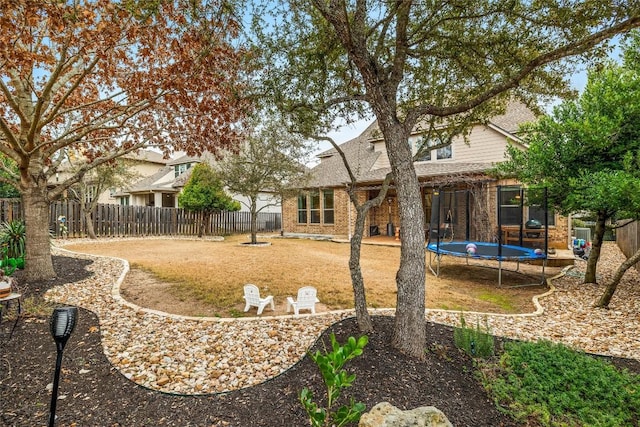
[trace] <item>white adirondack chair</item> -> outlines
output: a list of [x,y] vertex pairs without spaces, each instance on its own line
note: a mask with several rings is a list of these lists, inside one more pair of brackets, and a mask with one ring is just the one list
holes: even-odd
[[291,312],[290,311],[292,307],[295,315],[298,315],[300,310],[309,310],[315,315],[315,304],[319,302],[317,296],[317,292],[316,288],[310,286],[306,286],[299,289],[297,296],[297,300],[295,300],[291,297],[287,297],[287,312]]
[[275,308],[272,294],[262,299],[260,296],[259,288],[253,284],[245,284],[244,287],[244,298],[246,302],[244,312],[247,312],[252,305],[258,308],[257,313],[258,315],[262,314],[263,310],[267,305],[271,305],[271,310],[274,312]]

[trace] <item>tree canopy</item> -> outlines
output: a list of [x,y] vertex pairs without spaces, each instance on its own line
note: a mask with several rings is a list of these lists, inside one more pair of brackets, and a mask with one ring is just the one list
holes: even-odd
[[192,211],[203,213],[203,219],[198,234],[201,238],[203,233],[203,222],[207,220],[210,214],[222,211],[236,211],[241,209],[240,203],[225,192],[222,181],[210,165],[204,163],[200,163],[193,167],[189,179],[178,197],[178,201],[180,206]]
[[305,141],[298,135],[291,134],[281,122],[268,114],[264,114],[252,127],[252,131],[248,133],[237,153],[227,153],[221,161],[217,163],[216,168],[228,191],[247,197],[247,207],[251,214],[251,243],[256,244],[257,222],[257,213],[270,206],[279,206],[282,202],[283,195],[292,193],[292,183],[299,185],[304,182],[306,171],[304,164],[309,153],[309,148]]
[[[516,177],[525,184],[548,187],[548,202],[565,215],[585,211],[591,212],[596,218],[596,231],[585,278],[585,282],[595,282],[597,265],[606,222],[616,218],[640,218],[640,170],[639,166],[640,146],[640,70],[634,62],[625,59],[624,65],[610,64],[590,71],[585,90],[577,100],[565,101],[554,109],[552,114],[524,128],[524,140],[528,147],[525,152],[511,146],[508,151],[508,161],[498,167],[499,171]],[[639,33],[635,32],[625,51],[628,57],[629,48],[637,43]]]
[[569,93],[568,75],[585,52],[596,58],[606,52],[605,39],[640,25],[639,2],[564,1],[560,2],[500,1],[471,2],[459,0],[441,1],[293,0],[281,3],[265,2],[255,16],[256,50],[264,54],[265,67],[261,78],[276,104],[294,116],[292,120],[304,134],[320,134],[329,130],[337,118],[348,120],[374,114],[385,142],[399,204],[400,224],[404,233],[401,261],[397,277],[398,295],[393,341],[394,347],[420,358],[427,339],[424,324],[425,295],[424,216],[419,184],[412,161],[415,149],[409,143],[408,136],[419,128],[429,130],[445,123],[459,131],[502,110],[510,98],[519,98],[529,104]]
[[[53,276],[48,237],[48,204],[92,168],[142,147],[153,146],[161,148],[167,156],[172,150],[183,150],[190,154],[232,147],[238,142],[238,121],[242,120],[247,105],[240,95],[244,85],[242,81],[243,51],[234,46],[239,27],[230,4],[224,0],[189,0],[123,1],[99,0],[43,1],[18,0],[0,2],[0,152],[17,164],[17,171],[4,167],[0,180],[18,187],[23,197],[27,227],[26,271],[28,279],[41,279]],[[61,183],[50,179],[69,152],[85,158],[83,166]]]

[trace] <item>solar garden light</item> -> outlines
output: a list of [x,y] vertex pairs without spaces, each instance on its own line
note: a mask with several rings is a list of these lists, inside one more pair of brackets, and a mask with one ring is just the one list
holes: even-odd
[[54,427],[55,416],[59,378],[60,374],[63,350],[68,340],[74,329],[76,323],[78,312],[77,307],[60,307],[55,308],[50,319],[50,330],[57,347],[57,355],[52,394],[50,409],[49,427]]

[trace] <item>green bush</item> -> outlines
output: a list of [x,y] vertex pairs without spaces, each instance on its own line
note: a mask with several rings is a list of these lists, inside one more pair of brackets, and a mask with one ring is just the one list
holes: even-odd
[[0,242],[3,252],[3,258],[13,258],[15,259],[24,258],[25,250],[25,225],[23,221],[19,220],[14,220],[10,222],[3,222],[0,228]]
[[463,316],[461,314],[460,319],[461,326],[454,329],[454,341],[457,347],[463,350],[472,357],[487,358],[494,355],[494,339],[490,332],[487,319],[485,317],[485,323],[484,330],[482,330],[478,321],[475,328],[470,328],[466,326],[466,322]]
[[570,349],[563,345],[543,341],[536,343],[507,343],[498,364],[486,363],[481,369],[481,377],[484,385],[499,407],[519,421],[526,422],[537,421],[536,425],[559,427],[595,426],[610,427],[638,425],[640,418],[640,376],[618,370],[611,364]]

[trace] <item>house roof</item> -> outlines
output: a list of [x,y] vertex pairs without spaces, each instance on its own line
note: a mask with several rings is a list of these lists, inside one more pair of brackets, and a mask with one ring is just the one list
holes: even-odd
[[161,169],[156,173],[137,182],[126,190],[126,193],[145,193],[157,191],[168,192],[179,192],[189,179],[191,175],[193,168],[188,169],[177,177],[175,175],[175,171],[174,166],[189,163],[198,163],[207,162],[211,164],[214,158],[211,154],[204,152],[202,156],[193,156],[183,155],[175,159],[166,162],[166,166]]
[[125,193],[143,193],[156,191],[173,192],[178,192],[173,186],[175,180],[174,169],[172,166],[165,166],[156,173],[137,182],[130,187],[126,189]]
[[[481,174],[492,168],[495,164],[491,163],[446,163],[415,163],[414,166],[418,177],[423,178],[433,178],[443,176],[465,175],[472,174]],[[372,170],[364,176],[361,182],[368,182],[366,181],[377,182],[382,181],[389,172],[391,172],[391,167]]]
[[[363,180],[366,175],[370,173],[372,167],[381,153],[373,151],[373,146],[369,141],[371,132],[375,131],[377,127],[374,123],[367,128],[364,132],[357,137],[340,145],[340,148],[344,153],[350,165],[352,165],[352,171],[355,175],[358,181]],[[324,152],[319,155],[322,159],[321,163],[310,170],[312,177],[308,186],[317,187],[327,187],[341,185],[351,180],[341,158],[335,148]]]
[[535,113],[524,104],[520,102],[510,102],[508,105],[504,114],[493,117],[489,120],[489,124],[493,125],[511,134],[516,134],[520,125],[527,122],[531,122],[537,119]]
[[180,164],[191,163],[199,163],[203,161],[203,157],[206,157],[206,154],[203,154],[203,156],[191,156],[185,155],[175,158],[177,159],[170,160],[167,164],[168,166],[172,166]]
[[[380,138],[377,122],[373,122],[364,132],[357,137],[344,143],[340,146],[353,170],[355,176],[358,183],[381,182],[392,169],[388,168],[371,169],[382,152],[374,151],[372,141]],[[307,186],[311,187],[336,187],[351,181],[342,160],[335,148],[332,148],[319,154],[321,162],[311,170],[312,177]],[[483,162],[468,162],[464,163],[458,162],[415,163],[415,167],[418,177],[424,180],[444,176],[467,175],[475,175],[484,173],[493,167],[493,163]],[[505,135],[514,138],[520,124],[537,119],[535,115],[525,104],[514,102],[509,104],[504,114],[491,118],[488,122],[488,126]]]
[[167,164],[169,160],[164,158],[162,153],[157,152],[150,150],[136,150],[138,151],[131,152],[124,155],[123,158],[140,161],[144,161],[152,163],[163,164]]

